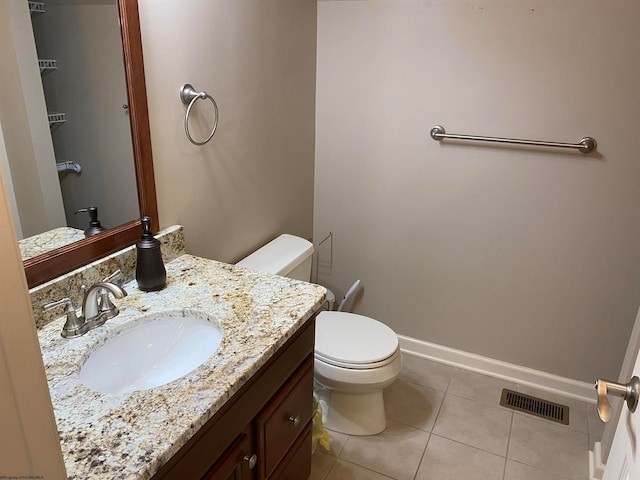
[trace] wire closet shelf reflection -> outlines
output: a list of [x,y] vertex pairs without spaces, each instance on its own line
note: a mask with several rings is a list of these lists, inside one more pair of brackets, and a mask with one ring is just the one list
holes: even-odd
[[[188,105],[185,113],[184,126],[186,136],[191,143],[198,146],[204,145],[210,141],[214,135],[216,131],[218,123],[218,107],[214,99],[210,95],[203,91],[199,92],[196,91],[191,84],[184,84],[180,90],[180,98],[183,104]],[[212,102],[214,109],[215,117],[212,129],[208,137],[204,141],[200,142],[193,139],[189,130],[189,118],[192,108],[198,99],[202,99],[204,100],[208,99]]]
[[576,149],[585,154],[593,152],[597,147],[597,143],[595,139],[591,137],[582,137],[579,142],[574,144],[544,141],[526,140],[520,139],[478,136],[455,134],[447,134],[442,126],[436,124],[430,131],[431,138],[437,141],[441,141],[445,139],[465,140],[474,141],[500,143],[523,145],[529,145],[545,147],[572,149]]

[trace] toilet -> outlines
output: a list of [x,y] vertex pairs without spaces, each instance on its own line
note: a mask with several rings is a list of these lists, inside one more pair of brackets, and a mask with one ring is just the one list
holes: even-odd
[[[386,427],[386,421],[383,396],[383,389],[391,384],[399,375],[402,363],[398,339],[394,331],[382,323],[369,317],[342,311],[323,311],[316,317],[316,336],[314,354],[314,390],[324,409],[323,416],[325,425],[328,429],[351,435],[372,435],[382,432]],[[310,281],[313,250],[313,244],[302,238],[287,234],[283,234],[236,264],[243,267],[305,281]],[[352,288],[343,301],[341,307],[345,304],[357,288]]]

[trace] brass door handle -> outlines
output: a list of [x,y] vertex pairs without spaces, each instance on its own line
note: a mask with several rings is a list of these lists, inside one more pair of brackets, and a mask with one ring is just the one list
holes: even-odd
[[621,384],[600,379],[595,382],[595,387],[597,391],[597,406],[598,414],[601,420],[606,423],[610,420],[612,411],[611,405],[607,398],[607,395],[617,396],[623,398],[626,402],[628,408],[633,413],[637,406],[640,393],[640,380],[637,376],[633,376],[628,384]]

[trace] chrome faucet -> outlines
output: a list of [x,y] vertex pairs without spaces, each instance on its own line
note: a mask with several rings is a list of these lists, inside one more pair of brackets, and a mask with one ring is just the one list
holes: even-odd
[[115,312],[111,309],[100,311],[101,306],[98,301],[100,297],[103,304],[108,295],[103,292],[107,291],[112,293],[115,298],[119,299],[127,296],[127,292],[121,287],[114,283],[104,282],[97,282],[88,288],[85,289],[82,307],[82,310],[86,323],[90,326],[87,328],[92,329],[105,323],[107,319],[114,317],[118,312],[116,307]]
[[43,309],[46,311],[59,306],[65,306],[65,311],[67,319],[61,333],[62,337],[67,338],[77,337],[83,335],[88,331],[103,324],[109,319],[117,315],[120,311],[111,302],[108,297],[110,292],[115,298],[122,298],[127,296],[127,292],[121,287],[116,284],[109,282],[103,281],[93,284],[88,288],[82,287],[84,293],[83,297],[82,310],[82,315],[77,317],[75,304],[68,298],[44,305]]

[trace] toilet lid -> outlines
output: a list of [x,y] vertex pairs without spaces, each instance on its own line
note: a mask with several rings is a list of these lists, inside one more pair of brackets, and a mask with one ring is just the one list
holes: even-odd
[[398,350],[398,339],[394,331],[380,322],[365,316],[343,312],[324,311],[319,314],[316,321],[315,357],[327,363],[348,368],[372,368],[381,366],[389,362]]

